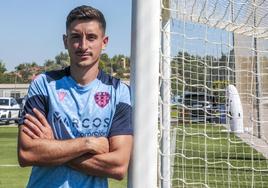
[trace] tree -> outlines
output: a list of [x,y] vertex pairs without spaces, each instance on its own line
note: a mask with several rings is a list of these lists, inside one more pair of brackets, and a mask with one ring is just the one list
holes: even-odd
[[110,59],[107,53],[103,53],[103,55],[102,53],[100,58],[103,62],[108,63],[110,62]]
[[31,63],[24,63],[20,64],[17,66],[15,68],[17,75],[18,79],[19,77],[21,81],[21,83],[29,83],[31,81],[32,77],[42,72],[43,70],[41,66],[37,65],[37,63],[33,62]]
[[117,74],[115,75],[120,78],[124,78],[124,73],[129,73],[130,71],[129,64],[130,66],[129,59],[129,58],[121,54],[117,55],[116,55],[112,57],[111,62],[113,72]]
[[[61,69],[70,65],[70,60],[69,56],[67,52],[60,52],[55,58],[55,60],[51,60],[49,59],[44,62],[43,66],[38,65],[36,62],[26,62],[22,63],[15,67],[15,71],[6,73],[7,70],[2,60],[0,60],[0,83],[29,83],[32,79],[32,78],[41,73],[45,71],[57,70]],[[114,58],[109,58],[108,54],[103,53],[100,58],[99,67],[107,73],[115,76],[121,78],[129,78],[130,67],[130,58],[123,55],[116,55],[112,57]]]
[[62,65],[58,64],[56,64],[54,60],[46,60],[44,64],[44,71],[47,71],[58,70],[62,69]]
[[16,81],[16,75],[13,73],[0,73],[0,83],[2,84],[15,83]]
[[7,71],[6,67],[5,66],[5,62],[4,64],[2,60],[0,60],[0,73],[3,73]]
[[44,66],[47,67],[51,66],[55,64],[55,61],[53,60],[45,60]]
[[121,54],[113,56],[111,59],[109,58],[108,54],[104,53],[103,53],[100,58],[100,60],[99,67],[109,74],[114,75],[117,77],[122,78],[129,78],[130,68],[130,58]]
[[27,65],[27,63],[21,63],[23,64],[19,64],[19,65],[15,67],[15,70],[18,72],[23,70],[26,69]]
[[60,54],[59,54],[55,57],[56,63],[57,64],[61,66],[62,68],[66,67],[70,65],[70,58],[67,52],[60,52]]
[[109,74],[112,73],[111,62],[110,58],[109,58],[108,54],[104,53],[102,54],[101,55],[99,64],[99,68],[100,68],[105,71],[105,72]]

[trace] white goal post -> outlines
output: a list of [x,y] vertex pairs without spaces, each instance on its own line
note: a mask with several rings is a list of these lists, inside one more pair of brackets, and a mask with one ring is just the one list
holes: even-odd
[[134,0],[132,3],[132,23],[131,56],[131,60],[133,63],[131,65],[131,85],[133,108],[134,138],[134,146],[133,150],[131,170],[129,173],[129,180],[128,187],[135,188],[140,188],[157,187],[157,171],[158,143],[157,139],[158,125],[158,103],[159,81],[158,83],[159,76],[158,71],[159,73],[160,31],[160,2],[153,0],[148,0],[144,1],[140,0]]
[[149,188],[159,187],[163,188],[192,187],[267,187],[268,183],[268,21],[268,0],[132,0],[131,87],[132,91],[134,134],[134,148],[128,182],[128,186],[134,188]]

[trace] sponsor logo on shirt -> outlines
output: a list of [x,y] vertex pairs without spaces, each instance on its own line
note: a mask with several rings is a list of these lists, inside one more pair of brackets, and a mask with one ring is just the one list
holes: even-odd
[[94,96],[94,97],[96,104],[102,108],[104,108],[109,102],[110,98],[110,94],[107,92],[97,92]]
[[[56,131],[60,138],[64,138],[62,128],[66,127],[66,126],[70,128],[70,130],[75,137],[95,136],[107,136],[108,134],[110,122],[110,118],[103,118],[97,117],[92,119],[86,118],[80,120],[76,118],[73,118],[71,122],[67,117],[62,117],[60,113],[58,112],[54,112],[52,121],[55,127],[56,127]],[[80,128],[84,128],[84,131],[83,129],[81,130]]]

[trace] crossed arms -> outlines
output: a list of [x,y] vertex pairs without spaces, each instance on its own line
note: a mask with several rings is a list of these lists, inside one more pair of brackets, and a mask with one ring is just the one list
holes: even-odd
[[108,177],[120,180],[122,180],[127,171],[132,148],[132,135],[121,135],[108,138],[102,137],[97,138],[95,137],[87,137],[64,140],[56,140],[51,129],[51,128],[46,119],[38,110],[34,109],[35,117],[30,115],[26,115],[26,119],[19,129],[18,148],[18,158],[21,166],[30,166],[34,165],[43,166],[49,166],[66,164],[70,167],[74,169],[89,175]]

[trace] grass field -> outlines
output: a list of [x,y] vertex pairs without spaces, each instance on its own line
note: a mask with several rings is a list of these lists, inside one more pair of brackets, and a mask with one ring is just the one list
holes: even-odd
[[[17,127],[12,126],[8,127],[0,126],[0,188],[22,188],[26,186],[31,168],[21,168],[18,166],[17,157]],[[109,180],[109,182],[110,188],[125,188],[126,186],[126,179],[122,181]],[[9,165],[7,166],[4,165]]]
[[[224,131],[224,127],[212,125],[202,125],[194,124],[190,126],[176,126],[176,144],[173,168],[173,175],[172,180],[173,188],[179,187],[194,188],[200,187],[222,188],[229,187],[248,188],[246,187],[263,188],[268,187],[268,161],[262,155],[246,144],[241,141],[238,137],[231,133]],[[17,141],[17,127],[6,127],[0,126],[0,188],[18,188],[25,187],[30,173],[30,168],[22,168],[18,167],[16,151]],[[110,188],[122,188],[126,187],[126,180],[120,182],[109,179]],[[10,166],[3,166],[5,165],[12,165]]]
[[232,133],[226,132],[224,127],[215,125],[206,125],[191,124],[193,125],[180,126],[176,125],[176,145],[173,169],[174,170],[173,179],[173,188],[180,187],[208,187],[215,188],[213,187],[222,188],[228,187],[241,188],[245,188],[249,187],[260,188],[268,187],[268,160],[265,158],[253,148],[242,142],[242,140]]

